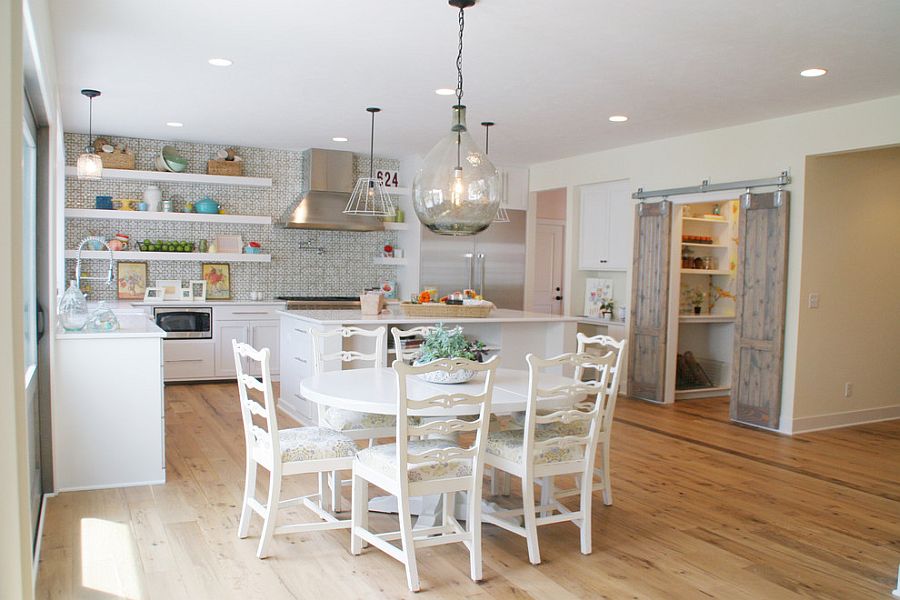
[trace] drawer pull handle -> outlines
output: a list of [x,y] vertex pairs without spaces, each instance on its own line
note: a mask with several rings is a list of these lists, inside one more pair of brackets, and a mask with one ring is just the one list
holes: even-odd
[[237,315],[265,315],[270,314],[270,313],[263,311],[234,311],[236,312],[232,312],[232,314]]
[[305,359],[298,357],[293,357],[294,359],[295,360],[305,364],[309,362]]
[[167,360],[164,362],[169,363],[174,363],[195,362],[203,362],[203,359],[175,359],[171,360]]
[[306,330],[301,329],[297,328],[294,328],[294,331],[301,333],[305,335],[308,335],[308,331]]

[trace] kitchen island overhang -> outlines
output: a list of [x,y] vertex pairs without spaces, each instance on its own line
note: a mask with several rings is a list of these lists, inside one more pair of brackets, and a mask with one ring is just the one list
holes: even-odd
[[[489,316],[481,318],[463,317],[413,317],[387,312],[380,315],[364,315],[358,310],[278,310],[280,321],[280,361],[281,377],[279,406],[292,416],[306,423],[315,423],[317,419],[317,406],[301,396],[300,381],[314,373],[312,330],[327,331],[346,326],[352,326],[367,329],[386,327],[390,341],[390,328],[410,329],[417,326],[441,323],[448,326],[462,326],[466,335],[483,342],[491,352],[499,354],[502,368],[527,371],[526,354],[531,353],[544,358],[575,350],[578,318],[507,309],[495,309]],[[353,350],[352,341],[335,338],[327,343],[345,345],[325,348],[323,352],[327,354],[341,350]],[[345,365],[338,361],[329,361],[324,364],[325,371],[353,367],[353,362]],[[385,364],[390,365],[396,356],[393,347],[388,347]],[[370,353],[372,348],[358,348]]]

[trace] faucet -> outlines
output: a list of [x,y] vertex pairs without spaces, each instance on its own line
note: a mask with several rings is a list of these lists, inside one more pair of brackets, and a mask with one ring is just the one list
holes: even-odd
[[[80,283],[82,279],[87,280],[98,280],[103,281],[108,285],[112,284],[113,280],[113,272],[114,262],[113,253],[107,242],[102,238],[98,236],[90,236],[83,239],[80,243],[77,250],[75,281],[76,288],[80,290]],[[98,242],[106,247],[109,257],[107,277],[91,276],[81,277],[81,269],[82,253],[84,246],[89,242]]]

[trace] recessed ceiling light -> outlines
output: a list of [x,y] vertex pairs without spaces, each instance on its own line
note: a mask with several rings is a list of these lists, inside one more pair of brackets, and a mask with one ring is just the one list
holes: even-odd
[[435,90],[435,93],[438,95],[445,96],[449,96],[457,94],[455,89],[447,88],[440,88]]
[[178,128],[183,127],[183,123],[179,122],[173,122],[167,122],[166,124],[167,126],[172,127]]
[[220,67],[227,67],[232,65],[233,61],[223,58],[212,58],[208,60],[209,65]]
[[614,116],[610,116],[608,120],[615,123],[626,122],[628,119],[628,117],[623,115],[612,115]]
[[350,140],[346,137],[342,137],[338,136],[340,137],[334,137],[333,136],[332,141],[337,142],[347,142]]
[[800,74],[802,76],[811,78],[823,76],[827,73],[827,70],[822,68],[811,68],[801,71]]

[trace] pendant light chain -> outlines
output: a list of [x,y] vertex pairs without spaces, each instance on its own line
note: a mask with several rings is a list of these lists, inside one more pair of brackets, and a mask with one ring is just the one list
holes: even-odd
[[457,104],[462,104],[463,90],[463,41],[465,22],[464,9],[461,5],[459,12],[459,36],[458,53],[456,63],[458,74],[458,83],[456,92],[457,100]]
[[93,142],[92,141],[92,109],[93,97],[89,97],[89,135],[88,146],[92,146]]

